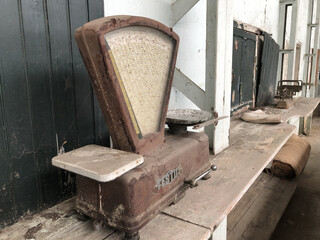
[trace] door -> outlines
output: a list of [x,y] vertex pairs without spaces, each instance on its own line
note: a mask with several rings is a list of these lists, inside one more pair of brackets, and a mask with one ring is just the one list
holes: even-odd
[[233,111],[243,106],[248,105],[252,106],[254,99],[255,93],[254,83],[255,85],[255,65],[256,43],[256,35],[235,27],[234,26],[233,45],[232,80],[231,105]]

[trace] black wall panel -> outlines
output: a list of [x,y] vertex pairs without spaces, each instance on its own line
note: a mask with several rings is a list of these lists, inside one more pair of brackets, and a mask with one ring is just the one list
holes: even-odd
[[0,26],[1,38],[0,45],[2,94],[3,98],[4,126],[6,131],[7,139],[8,155],[12,171],[10,174],[12,196],[14,203],[13,211],[15,215],[22,215],[27,210],[33,211],[39,207],[39,199],[37,165],[35,158],[34,151],[33,125],[31,115],[29,80],[27,76],[27,70],[25,58],[25,41],[23,31],[21,31],[23,23],[21,16],[21,5],[19,1],[5,0],[1,1]]
[[273,103],[276,89],[276,84],[278,64],[279,54],[279,45],[275,41],[268,33],[264,32],[263,34],[264,38],[262,54],[261,65],[260,79],[257,85],[257,106],[269,105]]
[[73,31],[87,21],[103,16],[103,0],[0,0],[0,133],[0,226],[10,223],[28,211],[34,212],[54,204],[74,194],[74,175],[51,166],[51,158],[57,154],[56,137],[60,147],[64,142],[66,151],[91,143],[96,143],[107,146],[109,142],[108,132],[99,107],[93,95],[88,76],[73,37]]
[[256,35],[248,32],[244,30],[234,27],[233,40],[233,49],[232,72],[232,79],[231,102],[231,107],[235,110],[239,107],[250,104],[252,105],[253,99],[254,101],[255,90],[253,87],[255,83],[254,75],[255,69],[255,61],[256,39]]

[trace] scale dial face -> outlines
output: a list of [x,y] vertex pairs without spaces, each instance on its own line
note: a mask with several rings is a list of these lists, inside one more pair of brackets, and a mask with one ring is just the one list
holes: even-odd
[[127,107],[136,132],[140,138],[150,133],[158,132],[160,129],[160,124],[162,117],[164,105],[165,95],[168,85],[168,80],[171,68],[175,43],[171,37],[159,30],[144,26],[130,26],[123,28],[117,29],[104,35],[109,55]]
[[142,154],[148,154],[160,148],[165,143],[164,134],[165,123],[179,43],[179,37],[172,29],[152,19],[136,16],[119,15],[97,19],[85,24],[75,31],[75,37],[85,64],[91,79],[91,82],[107,124],[114,148],[121,150]]

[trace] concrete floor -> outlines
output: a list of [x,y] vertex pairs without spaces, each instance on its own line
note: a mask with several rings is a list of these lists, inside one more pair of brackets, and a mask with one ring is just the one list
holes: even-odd
[[305,169],[301,176],[295,192],[273,234],[270,240],[320,240],[320,117],[313,117],[311,136],[306,138],[310,143],[312,148],[309,160]]

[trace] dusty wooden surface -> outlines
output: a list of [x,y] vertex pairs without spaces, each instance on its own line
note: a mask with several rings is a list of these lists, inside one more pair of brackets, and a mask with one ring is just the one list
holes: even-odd
[[[141,230],[141,239],[164,239],[168,240],[191,239],[208,239],[210,235],[219,224],[229,213],[259,176],[264,168],[265,168],[282,146],[292,134],[295,127],[286,123],[274,124],[255,124],[244,122],[240,120],[232,120],[231,124],[230,139],[230,147],[218,155],[212,157],[212,163],[217,165],[218,170],[212,173],[211,179],[205,181],[201,181],[198,187],[188,190],[185,197],[176,205],[167,208]],[[61,210],[61,216],[58,220],[46,219],[41,217],[41,213],[36,215],[31,222],[20,221],[20,222],[3,230],[0,235],[0,239],[8,239],[3,236],[10,236],[10,239],[23,239],[23,235],[31,228],[41,224],[36,234],[45,234],[40,239],[51,239],[45,236],[57,236],[75,238],[90,239],[122,239],[123,233],[118,232],[108,228],[100,228],[100,230],[94,230],[91,220],[82,221],[77,219],[74,215],[68,217],[67,210]],[[289,119],[294,116],[306,116],[312,112],[318,104],[319,100],[308,100],[303,99],[296,107],[301,106],[297,109],[279,110],[284,119]],[[282,202],[281,193],[278,197],[278,202]],[[252,233],[248,231],[244,234],[248,236]],[[69,201],[69,213],[72,207]],[[61,208],[61,204],[53,208]],[[277,188],[282,185],[277,184]],[[50,213],[50,209],[45,211]],[[250,225],[251,228],[256,225]]]
[[231,123],[230,136],[230,147],[212,158],[212,163],[217,165],[218,170],[212,174],[212,178],[204,182],[200,183],[198,187],[187,191],[185,198],[181,200],[178,204],[164,210],[165,213],[180,219],[202,226],[209,228],[213,231],[228,214],[280,149],[293,133],[295,127],[286,123],[290,119],[296,117],[306,117],[312,113],[319,103],[320,99],[306,98],[296,98],[294,106],[290,109],[269,109],[270,113],[280,114],[285,123],[277,124],[255,124],[244,122],[238,119],[234,119]]
[[[97,224],[91,219],[79,214],[73,210],[75,205],[75,199],[71,199],[66,201],[35,215],[26,217],[20,220],[19,222],[0,231],[0,240],[19,240],[30,239],[53,240],[59,239],[70,240],[76,239],[101,240],[106,239],[110,240],[114,239],[123,239],[124,235],[125,234],[114,229]],[[202,239],[204,240],[210,238],[210,230],[178,219],[173,218],[164,214],[160,214],[155,218],[145,227],[140,231],[141,239],[151,240],[176,239],[192,239],[197,240]]]
[[266,113],[279,114],[281,114],[282,119],[285,123],[286,122],[293,118],[300,117],[306,117],[310,115],[315,109],[319,103],[320,102],[320,98],[294,98],[293,101],[293,106],[288,109],[279,109],[271,107],[267,107],[266,109]]
[[228,216],[228,240],[257,239],[257,235],[262,240],[268,240],[271,236],[286,207],[289,202],[298,182],[297,179],[289,180],[285,179],[281,179],[277,177],[262,173],[253,184]]
[[246,123],[239,120],[235,120],[231,134],[231,147],[216,156],[212,159],[212,163],[218,166],[218,170],[212,173],[212,178],[206,181],[201,181],[198,187],[188,190],[185,197],[178,204],[165,209],[165,213],[174,217],[208,228],[213,231],[219,224],[222,219],[229,213],[266,166],[273,158],[278,151],[291,135],[294,131],[294,127],[284,123],[276,125],[267,125]]
[[[212,162],[218,166],[218,170],[212,173],[212,178],[206,181],[201,181],[198,187],[188,190],[185,197],[176,205],[168,207],[164,212],[158,216],[143,228],[141,232],[141,239],[170,239],[174,240],[181,239],[208,239],[211,233],[228,214],[280,148],[292,134],[294,127],[284,123],[276,125],[267,125],[247,123],[237,119],[233,123],[233,128],[231,132],[231,147],[220,154],[212,158]],[[9,239],[23,239],[23,235],[27,233],[28,230],[41,224],[41,228],[37,230],[34,236],[38,236],[42,239],[50,239],[64,235],[72,237],[75,235],[83,237],[88,236],[93,236],[97,239],[122,239],[122,233],[116,232],[108,228],[101,228],[100,231],[94,230],[92,220],[82,221],[78,220],[76,215],[69,216],[72,211],[72,203],[67,207],[58,205],[53,208],[57,210],[46,210],[45,212],[57,211],[62,216],[57,220],[43,219],[39,213],[35,216],[31,222],[22,221],[6,229],[0,236],[9,236]],[[11,235],[19,233],[17,236]]]
[[73,211],[74,203],[75,205],[74,199],[71,199],[64,202],[33,216],[27,216],[19,220],[19,222],[9,227],[7,227],[0,233],[0,240],[5,240],[10,239],[14,240],[23,239],[33,239],[31,238],[40,239],[103,239],[115,231],[109,228],[101,228],[99,232],[94,229],[93,220],[89,220]]

